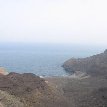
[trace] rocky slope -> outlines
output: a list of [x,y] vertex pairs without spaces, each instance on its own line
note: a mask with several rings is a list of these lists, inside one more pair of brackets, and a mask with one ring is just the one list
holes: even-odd
[[75,59],[70,59],[69,61],[65,62],[63,66],[68,72],[73,73],[75,73],[71,76],[59,77],[48,77],[43,79],[33,74],[29,73],[20,74],[16,73],[10,73],[6,75],[5,76],[5,72],[0,73],[0,107],[107,107],[107,49],[105,52],[100,54],[85,58]]
[[[66,81],[65,82],[61,84],[64,84],[62,88],[63,90],[64,95],[71,103],[71,107],[107,107],[107,51],[106,49],[103,53],[95,55],[85,58],[77,58],[79,59],[72,58],[64,63],[63,66],[66,71],[74,75],[70,76],[72,77],[70,78],[67,77],[65,80],[63,77],[62,81]],[[71,78],[74,76],[76,78]],[[59,82],[59,79],[58,80]]]
[[55,88],[50,86],[46,83],[44,79],[42,79],[39,77],[33,74],[29,73],[20,74],[16,73],[10,73],[7,75],[0,75],[0,107],[68,107],[67,102],[63,96],[62,96],[60,92],[55,89]]
[[86,73],[92,76],[99,76],[103,75],[101,76],[107,75],[107,50],[105,50],[104,53],[99,54],[91,56],[92,57],[82,58],[77,58],[79,59],[72,58],[64,63],[63,66],[66,71],[70,73],[72,73],[77,72],[77,71]]
[[58,87],[56,88],[60,90],[60,92],[62,92],[64,97],[68,100],[70,107],[107,107],[107,78],[99,77],[100,76],[94,77],[92,76],[91,78],[91,76],[87,78],[80,78],[64,77],[54,77],[46,78],[46,80],[48,80],[52,85]]

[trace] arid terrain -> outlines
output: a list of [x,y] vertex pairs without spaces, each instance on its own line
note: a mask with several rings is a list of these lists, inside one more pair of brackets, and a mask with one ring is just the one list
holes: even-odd
[[51,78],[47,78],[47,80],[49,80],[51,84],[55,86],[56,88],[60,90],[61,93],[63,93],[63,96],[67,98],[65,99],[69,102],[69,106],[72,107],[107,107],[107,78],[97,77],[87,77],[89,78],[79,77],[75,78],[69,77],[55,77]]
[[7,75],[0,75],[0,107],[56,107],[64,107],[68,106],[67,102],[63,95],[61,94],[60,93],[56,88],[52,86],[52,87],[47,84],[45,80],[33,74],[29,73],[22,74],[14,73],[10,73]]
[[10,73],[8,74],[5,70],[1,69],[0,80],[0,107],[107,107],[107,49],[105,52],[97,55],[92,56],[87,58],[79,59],[71,59],[65,62],[63,66],[67,71],[72,73],[72,75],[59,77],[47,77],[41,78],[31,73],[17,74],[19,73]]

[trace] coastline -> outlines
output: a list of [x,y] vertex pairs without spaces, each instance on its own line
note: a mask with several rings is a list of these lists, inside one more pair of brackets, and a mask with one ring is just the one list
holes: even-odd
[[[75,107],[75,106],[80,107],[101,107],[102,105],[105,107],[106,103],[106,99],[103,99],[102,96],[105,96],[106,98],[107,90],[106,92],[107,84],[107,79],[103,77],[96,77],[90,76],[80,72],[79,73],[77,72],[78,73],[68,76],[53,76],[45,77],[39,78],[41,77],[34,75],[36,74],[28,73],[21,74],[15,73],[10,73],[6,76],[7,75],[2,76],[1,74],[0,82],[1,80],[0,85],[3,81],[4,84],[6,82],[6,86],[8,84],[8,87],[10,87],[8,82],[11,80],[13,83],[17,80],[18,85],[17,89],[19,87],[22,89],[19,91],[24,91],[23,89],[27,88],[27,90],[27,91],[20,95],[16,88],[15,91],[14,89],[14,85],[13,86],[12,93],[10,93],[9,89],[6,89],[5,92],[2,93],[7,95],[6,99],[7,98],[8,100],[8,97],[12,97],[11,99],[16,101],[20,106],[17,107],[21,107],[21,105],[23,105],[22,107],[25,107],[25,103],[19,102],[21,101],[16,99],[18,98],[19,100],[21,97],[24,98],[24,102],[25,101],[29,99],[29,103],[27,103],[28,106],[26,107],[30,107],[29,105],[30,104],[32,105],[31,107],[43,107],[43,105],[41,106],[36,102],[34,104],[30,99],[32,96],[32,91],[35,96],[37,96],[32,100],[34,101],[38,99],[40,103],[40,104],[44,104],[42,101],[47,101],[47,96],[52,99],[52,101],[48,99],[48,103],[45,104],[47,104],[45,107],[72,107],[70,106]],[[42,88],[38,88],[38,91],[35,90],[35,88],[30,89],[33,86],[31,85],[33,81],[35,85],[32,85],[36,87],[41,87],[42,83],[43,84]],[[0,93],[1,95],[3,89],[1,88],[1,84],[0,86]],[[24,81],[26,80],[26,82],[23,83],[24,82],[21,83],[20,79],[24,80]],[[54,103],[52,106],[52,102],[54,99]],[[5,80],[2,81],[2,78],[5,78]],[[30,88],[28,90],[28,87],[30,84]],[[61,106],[60,105],[58,106],[57,103],[61,104]],[[27,96],[26,95],[28,94],[27,98],[23,96]],[[13,95],[15,96],[11,96],[11,94]],[[31,90],[34,89],[35,91]],[[7,83],[6,80],[7,80],[8,80]],[[39,96],[40,98],[40,99],[38,98]],[[4,101],[6,101],[5,98]],[[36,104],[36,106],[34,106],[35,104]],[[36,78],[36,81],[34,81],[35,80]],[[17,94],[12,94],[15,93]],[[52,98],[54,98],[55,96],[55,99]],[[84,100],[85,102],[82,101]],[[14,105],[13,102],[12,104]],[[15,77],[15,81],[14,79]],[[25,78],[27,79],[23,79]],[[19,85],[21,84],[21,86]],[[16,84],[15,86],[17,86]],[[100,105],[99,103],[100,101]],[[10,78],[7,78],[8,77]],[[37,81],[39,82],[36,82]],[[43,88],[44,87],[46,88]],[[42,100],[41,99],[42,97]],[[10,101],[11,103],[11,100]]]
[[[36,76],[35,74],[31,73],[24,73],[18,74],[20,73],[10,72],[9,74],[5,74],[8,72],[2,69],[1,68],[0,81],[0,96],[2,95],[5,97],[0,99],[2,99],[0,104],[6,105],[7,101],[12,105],[9,107],[13,107],[17,105],[19,105],[16,107],[106,107],[107,103],[107,79],[106,72],[103,72],[104,69],[102,69],[101,68],[100,73],[105,73],[105,75],[101,75],[97,74],[97,76],[93,75],[91,75],[92,73],[83,72],[82,70],[78,70],[76,69],[74,73],[72,75],[58,76]],[[93,57],[89,57],[88,60],[86,57],[85,61],[87,61],[91,58],[91,62],[92,61],[95,61],[97,57],[97,60],[100,62],[104,61],[106,62],[107,51],[104,51],[106,52],[100,54]],[[73,65],[78,64],[77,65],[81,68],[85,67],[83,62],[84,62],[84,59],[81,59],[81,63],[77,64],[79,60],[74,61],[73,59]],[[97,64],[95,63],[91,63],[91,65],[90,67],[93,65],[92,64]],[[81,67],[78,65],[82,63]],[[101,60],[98,60],[99,57],[99,55]],[[97,73],[97,71],[93,71],[96,73]],[[15,103],[11,102],[14,101],[15,101]],[[7,107],[9,106],[5,106],[3,107]],[[90,68],[92,69],[94,68]]]

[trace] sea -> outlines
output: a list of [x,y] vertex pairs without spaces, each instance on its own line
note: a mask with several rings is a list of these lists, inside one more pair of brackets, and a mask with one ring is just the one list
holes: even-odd
[[39,76],[65,76],[69,75],[63,68],[62,66],[64,62],[71,58],[82,58],[86,57],[99,53],[103,51],[103,47],[102,49],[89,47],[83,46],[78,45],[78,46],[71,45],[53,44],[1,44],[0,47],[0,67],[4,67],[8,72],[25,73],[33,73]]

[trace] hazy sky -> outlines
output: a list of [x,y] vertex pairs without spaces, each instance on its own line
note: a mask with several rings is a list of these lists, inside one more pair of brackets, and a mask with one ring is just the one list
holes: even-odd
[[92,44],[103,45],[107,45],[107,0],[0,0],[0,42],[24,42],[31,43],[29,42],[38,43],[66,43],[85,44]]

